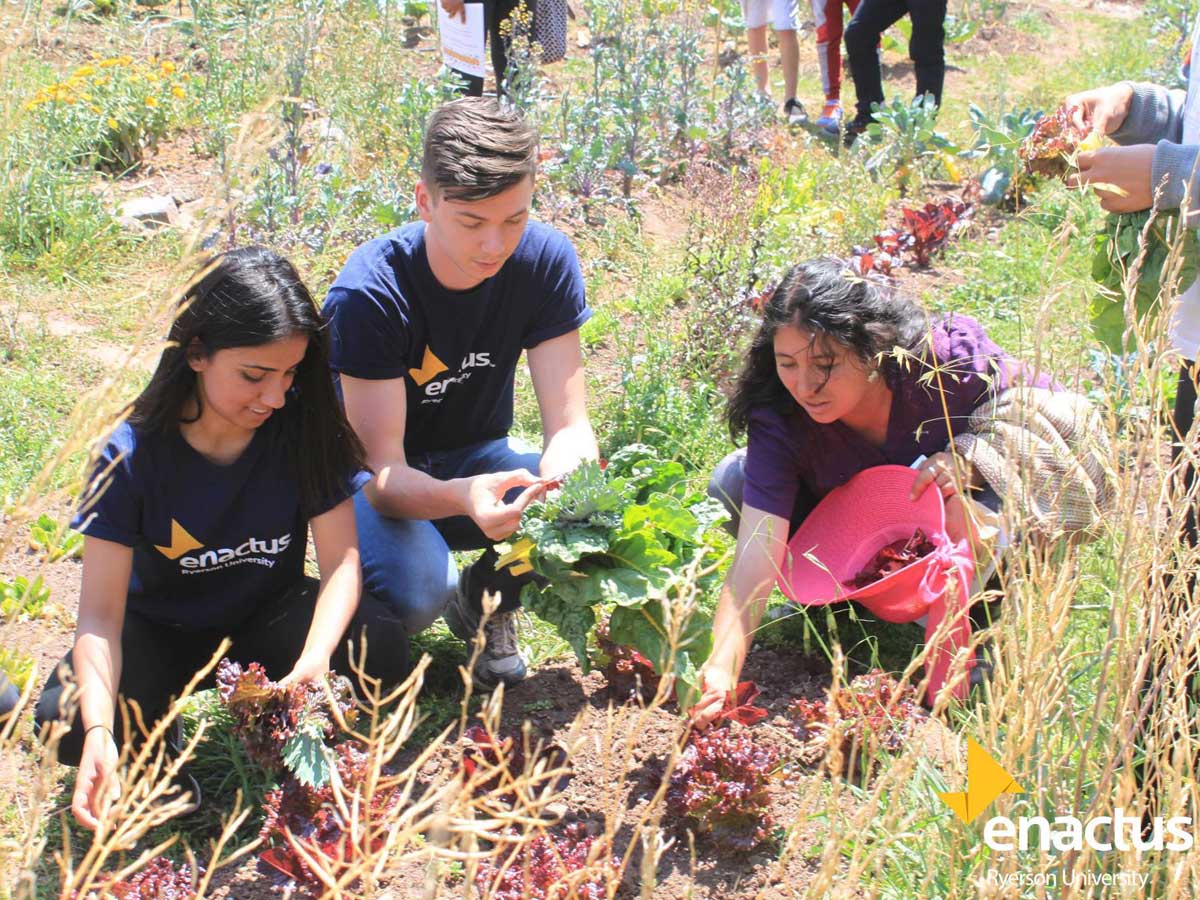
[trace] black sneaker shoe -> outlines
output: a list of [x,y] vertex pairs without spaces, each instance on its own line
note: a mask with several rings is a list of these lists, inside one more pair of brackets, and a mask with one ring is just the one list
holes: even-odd
[[833,124],[825,127],[824,132],[833,137],[840,136],[846,148],[852,146],[859,136],[866,132],[873,120],[869,117],[856,117],[847,122]]
[[[515,685],[527,677],[527,663],[520,652],[517,640],[516,611],[492,613],[483,627],[485,643],[472,671],[472,681],[479,690],[491,691],[502,682],[507,686]],[[443,612],[443,617],[452,633],[470,646],[479,632],[481,616],[473,611],[467,595],[468,566],[460,574],[458,589],[454,597]]]

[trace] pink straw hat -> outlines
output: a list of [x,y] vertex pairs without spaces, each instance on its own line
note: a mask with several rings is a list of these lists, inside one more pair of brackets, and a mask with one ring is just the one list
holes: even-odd
[[[904,466],[886,465],[865,469],[821,500],[791,538],[780,582],[781,589],[795,604],[820,605],[853,599],[887,622],[913,622],[927,615],[926,638],[930,642],[947,614],[946,601],[954,603],[954,619],[946,637],[930,650],[927,660],[930,676],[927,697],[931,704],[944,684],[956,651],[970,642],[969,587],[974,565],[968,542],[953,543],[946,533],[944,504],[936,485],[930,485],[914,503],[909,496],[918,472]],[[854,577],[889,543],[910,538],[919,527],[932,542],[934,552],[859,589],[853,586]],[[962,679],[953,692],[961,699],[965,696],[969,685]],[[949,590],[953,578],[956,590]]]

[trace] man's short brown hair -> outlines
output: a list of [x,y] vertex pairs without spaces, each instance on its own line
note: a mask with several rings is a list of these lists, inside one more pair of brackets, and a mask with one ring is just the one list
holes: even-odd
[[425,132],[421,175],[426,187],[433,193],[457,200],[473,201],[491,198],[537,173],[538,134],[515,106],[498,104],[494,98],[461,98],[444,105],[431,115]]

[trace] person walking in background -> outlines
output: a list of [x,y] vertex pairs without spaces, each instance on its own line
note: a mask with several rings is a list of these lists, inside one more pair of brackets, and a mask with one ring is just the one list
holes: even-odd
[[825,102],[820,116],[816,121],[816,126],[835,131],[839,128],[842,120],[842,107],[840,99],[841,78],[842,74],[843,4],[848,7],[852,17],[859,6],[861,0],[810,0],[816,25],[817,53]]
[[[856,115],[845,127],[845,138],[851,143],[873,121],[872,105],[884,103],[879,48],[881,36],[885,30],[907,14],[911,20],[909,55],[914,64],[916,80],[916,96],[932,95],[935,104],[940,106],[945,72],[944,49],[944,24],[947,8],[946,0],[863,0],[844,31],[848,63],[856,92]],[[836,125],[828,130],[835,135],[839,131]]]
[[[506,35],[501,26],[523,4],[528,11],[528,20],[518,25],[519,19],[513,19],[512,28],[523,28],[531,32],[536,14],[536,0],[483,0],[484,26],[490,48],[497,95],[501,96],[505,94],[504,82],[508,66],[508,53],[513,35],[511,31]],[[465,0],[440,0],[440,4],[450,17],[458,16],[466,22]],[[466,84],[465,95],[478,97],[483,95],[484,81],[482,77],[463,75]]]
[[784,96],[783,113],[789,124],[798,124],[807,120],[807,115],[802,104],[796,98],[799,61],[799,41],[796,33],[799,25],[797,0],[741,0],[752,63],[752,69],[759,91],[770,97],[767,22],[773,22],[781,54],[785,89]]

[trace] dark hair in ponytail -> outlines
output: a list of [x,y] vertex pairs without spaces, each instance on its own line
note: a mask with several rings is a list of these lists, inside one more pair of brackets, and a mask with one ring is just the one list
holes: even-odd
[[795,402],[778,377],[774,355],[774,337],[779,327],[791,325],[842,345],[866,364],[872,364],[883,354],[881,365],[885,377],[894,378],[897,361],[886,355],[897,346],[916,352],[928,328],[928,317],[916,303],[891,291],[888,287],[852,273],[843,261],[833,258],[822,258],[798,264],[789,270],[766,305],[761,326],[752,341],[748,357],[726,409],[730,432],[735,441],[747,431],[752,410],[770,406],[786,412]]
[[264,247],[251,246],[215,256],[199,269],[183,295],[163,353],[151,380],[131,406],[129,424],[146,432],[168,432],[183,422],[188,401],[201,402],[196,389],[196,374],[188,363],[188,353],[199,351],[206,357],[226,348],[258,346],[302,335],[308,338],[307,350],[296,371],[287,405],[273,415],[283,416],[284,437],[306,509],[319,509],[344,492],[348,475],[365,467],[365,450],[347,420],[331,379],[327,338],[319,310],[291,262]]

